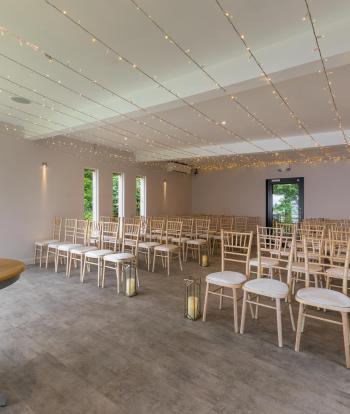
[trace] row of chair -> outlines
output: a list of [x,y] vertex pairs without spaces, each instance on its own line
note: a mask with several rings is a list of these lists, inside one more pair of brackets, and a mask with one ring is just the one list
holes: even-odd
[[[263,307],[276,310],[276,314],[278,338],[278,346],[283,347],[281,314],[283,304],[288,305],[292,329],[296,331],[295,352],[300,350],[300,341],[306,318],[310,318],[335,324],[342,324],[345,350],[346,366],[350,369],[349,326],[350,300],[348,293],[349,268],[350,250],[350,240],[337,240],[326,238],[315,238],[305,235],[301,235],[301,243],[297,243],[297,232],[286,233],[280,228],[257,227],[257,258],[251,258],[251,250],[253,234],[232,232],[221,230],[221,271],[209,274],[206,278],[206,289],[203,316],[203,321],[206,320],[209,295],[216,295],[220,298],[219,306],[221,310],[223,298],[228,298],[233,301],[234,319],[234,331],[244,334],[247,307],[249,307],[253,319],[258,319],[258,308]],[[239,291],[243,291],[242,315],[239,330],[237,304]],[[295,327],[292,306],[293,299],[300,304],[297,327]],[[225,270],[228,263],[244,265],[244,271],[240,272]],[[334,312],[340,314],[341,321],[334,319]],[[256,278],[252,278],[252,268],[256,269]],[[295,286],[301,283],[302,287],[294,290]],[[231,295],[227,294],[227,290],[232,291]],[[317,310],[323,310],[316,316]],[[324,311],[332,311],[330,315]],[[331,280],[336,281],[332,285]]]

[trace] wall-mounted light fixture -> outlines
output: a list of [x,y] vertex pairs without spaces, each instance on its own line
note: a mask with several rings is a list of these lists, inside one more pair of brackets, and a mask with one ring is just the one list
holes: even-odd
[[46,162],[42,162],[42,166],[45,170],[48,166],[48,163]]
[[164,202],[166,202],[167,196],[167,179],[164,179],[163,182],[163,196]]

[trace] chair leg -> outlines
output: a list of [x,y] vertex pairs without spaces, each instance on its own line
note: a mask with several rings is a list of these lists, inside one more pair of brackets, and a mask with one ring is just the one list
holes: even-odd
[[169,277],[170,275],[170,252],[167,252],[166,260],[167,274]]
[[97,260],[97,269],[98,267],[97,271],[98,287],[100,287],[101,281],[101,260],[103,259],[99,258]]
[[283,347],[282,331],[282,327],[281,308],[281,301],[280,299],[276,299],[276,312],[277,322],[278,340],[278,345],[279,347]]
[[42,266],[42,260],[43,246],[40,246],[40,250],[39,265],[41,269]]
[[223,290],[225,289],[221,288],[220,291],[220,295],[219,306],[219,310],[222,310],[223,299],[222,294],[223,296]]
[[71,272],[71,268],[73,257],[72,259],[72,254],[67,253],[66,271],[66,277],[70,277]]
[[349,368],[350,368],[350,352],[349,333],[349,322],[348,313],[341,313],[342,317],[343,332],[344,338],[345,355],[346,361],[346,367]]
[[179,263],[181,271],[183,271],[182,263],[180,251],[179,254]]
[[293,312],[292,306],[289,298],[288,300],[288,304],[290,316],[292,328],[293,332],[295,332],[295,324]]
[[300,344],[302,331],[302,324],[304,318],[303,316],[304,310],[304,306],[301,302],[299,305],[299,309],[297,325],[296,338],[295,347],[295,351],[298,352],[299,352],[300,348]]
[[200,265],[201,263],[201,248],[199,244],[198,246],[198,261]]
[[58,260],[59,262],[58,252],[56,252],[55,255],[55,271],[57,274],[58,270]]
[[106,264],[105,260],[103,260],[103,264],[102,279],[102,283],[101,287],[104,288],[105,278]]
[[245,323],[246,316],[247,304],[247,293],[248,292],[244,291],[242,305],[242,313],[241,318],[240,333],[242,334],[244,333]]
[[82,260],[82,272],[81,283],[84,283],[85,274],[86,270],[86,258],[84,255],[84,258]]
[[[117,294],[121,293],[120,292],[120,266],[118,265],[120,265],[117,261],[116,266],[116,270],[117,286]],[[123,264],[122,267],[121,271],[123,274]]]
[[149,272],[150,270],[150,264],[151,250],[149,247],[147,250],[147,257],[146,255],[147,259],[147,268]]
[[206,287],[205,298],[203,311],[203,315],[202,320],[203,322],[206,321],[207,309],[208,302],[209,288],[209,284],[207,281]]
[[45,266],[47,270],[48,267],[48,262],[49,252],[49,248],[47,248],[46,259],[46,263]]
[[155,268],[156,253],[156,251],[154,248],[153,257],[152,272],[154,272]]
[[187,242],[186,244],[185,255],[184,261],[187,262],[188,256],[188,250],[189,246]]
[[[259,305],[257,304],[255,308],[255,310],[254,319],[258,319]],[[260,299],[260,298],[258,295],[256,298],[256,302],[259,303]]]
[[233,304],[234,322],[234,329],[235,333],[237,333],[239,332],[238,323],[238,315],[237,298],[237,293],[236,288],[234,288],[232,289],[233,293]]

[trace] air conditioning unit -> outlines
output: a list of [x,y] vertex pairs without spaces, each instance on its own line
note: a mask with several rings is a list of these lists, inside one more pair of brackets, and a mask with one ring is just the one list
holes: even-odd
[[169,162],[167,165],[167,171],[170,172],[176,172],[186,174],[191,174],[192,170],[191,166],[185,164],[174,162]]

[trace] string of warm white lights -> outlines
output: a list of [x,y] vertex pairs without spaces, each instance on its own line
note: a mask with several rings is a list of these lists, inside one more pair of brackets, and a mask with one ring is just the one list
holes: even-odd
[[[11,58],[0,52],[0,56],[12,62],[17,64],[23,68],[30,71],[35,74],[71,92],[80,97],[88,100],[99,106],[103,107],[123,117],[127,117],[118,111],[113,108],[97,101],[80,92],[79,92],[57,80],[56,80],[49,76],[47,76],[24,64],[12,58]],[[189,156],[195,156],[197,155],[186,150],[180,149],[177,147],[173,147],[169,144],[166,145],[153,139],[150,139],[142,134],[123,128],[125,132],[126,131],[130,134],[132,134],[144,143],[143,138],[150,147],[152,143],[156,143],[160,146],[168,148],[172,148],[174,152]],[[129,117],[132,120],[139,124],[139,121]],[[161,131],[158,131],[158,135],[162,133]],[[165,132],[164,135],[168,135]]]
[[[52,129],[46,126],[41,125],[36,122],[32,122],[27,118],[22,118],[10,112],[5,113],[0,111],[0,115],[1,115],[15,119],[21,122],[25,122],[35,126],[36,128],[38,127],[46,130],[46,133],[49,133],[53,131]],[[67,133],[61,134],[65,137],[71,138],[74,139],[85,140],[83,139],[87,137],[81,137],[81,136],[65,132]],[[126,157],[120,156],[118,154],[118,157],[128,161],[132,161],[134,159],[130,156]],[[37,134],[36,130],[35,132],[26,127],[26,131],[37,135]],[[8,126],[4,128],[8,131],[12,129],[8,127]],[[18,131],[18,129],[16,128],[12,128],[13,131]],[[54,141],[50,143],[54,145]],[[100,155],[98,151],[97,153],[95,154]],[[114,157],[117,158],[117,156]]]
[[297,121],[298,127],[303,130],[306,135],[312,140],[315,146],[321,148],[321,144],[315,139],[308,129],[303,121],[299,118],[291,107],[287,100],[278,89],[268,73],[264,69],[262,64],[257,58],[255,54],[249,46],[245,38],[245,35],[239,31],[237,27],[233,21],[233,16],[229,12],[225,11],[219,0],[215,0],[217,5],[234,31],[239,38],[247,52],[249,56],[249,58],[253,60],[258,67],[261,72],[263,77],[267,84],[273,88],[273,95],[280,99],[282,103],[288,112],[291,119]]
[[[0,78],[19,88],[27,91],[41,97],[43,103],[36,102],[31,98],[31,102],[44,107],[68,117],[79,120],[80,122],[85,123],[86,121],[81,119],[74,116],[69,113],[63,112],[51,105],[48,105],[44,102],[50,101],[55,103],[68,109],[79,113],[85,116],[92,118],[96,122],[98,122],[114,129],[112,130],[105,127],[97,126],[97,128],[106,131],[110,133],[120,135],[125,141],[128,138],[135,138],[125,136],[130,132],[120,127],[116,127],[115,125],[104,120],[98,118],[91,114],[85,112],[79,109],[74,108],[68,105],[51,98],[31,88],[29,88],[10,79],[6,77],[0,76]],[[2,87],[2,90],[10,94],[14,93]],[[147,152],[153,153],[155,152],[151,150],[145,149],[143,150]],[[124,134],[120,134],[119,130],[123,130]],[[164,148],[168,148],[167,146],[162,144]],[[150,146],[153,145],[151,141]],[[110,144],[112,143],[108,141]]]
[[320,37],[316,32],[316,30],[313,17],[312,18],[310,7],[308,1],[304,0],[307,12],[307,14],[305,17],[305,21],[307,20],[306,17],[307,16],[311,26],[316,45],[316,49],[319,55],[323,72],[326,80],[327,88],[331,97],[330,105],[332,105],[337,118],[338,123],[338,127],[342,134],[344,140],[347,145],[349,145],[349,141],[346,135],[342,125],[342,119],[337,106],[335,98],[335,94],[332,88],[332,83],[330,79],[326,68],[325,59],[321,50],[319,39]]
[[[99,87],[105,91],[140,110],[148,115],[152,116],[153,119],[157,119],[161,122],[166,124],[202,142],[205,142],[211,145],[207,140],[190,131],[186,130],[185,128],[179,127],[156,114],[151,112],[137,104],[133,101],[106,87],[96,80],[91,78],[84,74],[81,68],[78,70],[73,68],[71,61],[67,64],[43,50],[38,45],[34,45],[30,42],[26,40],[4,27],[0,27],[0,33],[7,34],[14,38],[20,46],[27,46],[36,52],[40,53],[47,58],[50,62],[54,62],[62,66],[68,70],[83,78],[95,86]],[[152,130],[159,135],[160,134],[164,135],[169,138],[175,139],[178,143],[188,144],[179,138],[179,137],[171,135],[151,126],[144,121],[140,121],[100,103],[96,103],[101,106],[113,111],[118,115],[128,120],[136,123]],[[204,150],[208,152],[212,155],[218,155],[218,153],[208,148]],[[202,152],[204,147],[198,147],[192,144],[192,147],[199,148]],[[55,81],[62,86],[62,81]],[[50,79],[52,78],[48,75],[44,75]],[[85,97],[82,93],[78,95]],[[225,147],[221,149],[228,151]],[[197,155],[192,153],[191,156],[195,156]],[[232,155],[232,150],[228,152]]]
[[[253,146],[257,147],[255,143],[233,131],[220,122],[212,118],[186,99],[182,97],[172,89],[169,88],[153,76],[150,75],[142,68],[108,44],[98,36],[81,24],[80,20],[77,20],[70,16],[67,11],[59,8],[48,0],[44,0],[48,5],[54,9],[87,34],[88,34],[92,42],[93,43],[102,45],[111,54],[115,56],[120,61],[130,66],[148,79],[183,103],[194,111],[200,117],[224,130],[227,134],[252,145]],[[256,148],[260,151],[262,149]]]
[[[205,74],[208,79],[213,82],[216,88],[220,89],[225,95],[228,93],[227,89],[204,68],[204,66],[197,62],[192,55],[190,49],[184,49],[175,38],[167,33],[154,18],[150,15],[134,0],[128,0],[157,28],[168,42],[173,45],[200,70]],[[292,149],[296,149],[296,147],[292,145],[284,138],[271,128],[267,126],[264,122],[253,113],[235,96],[231,96],[232,101],[237,105],[245,112],[247,113],[248,118],[254,121],[266,132],[273,137],[277,138],[290,148]],[[257,147],[264,152],[268,152],[263,147],[259,146]]]

